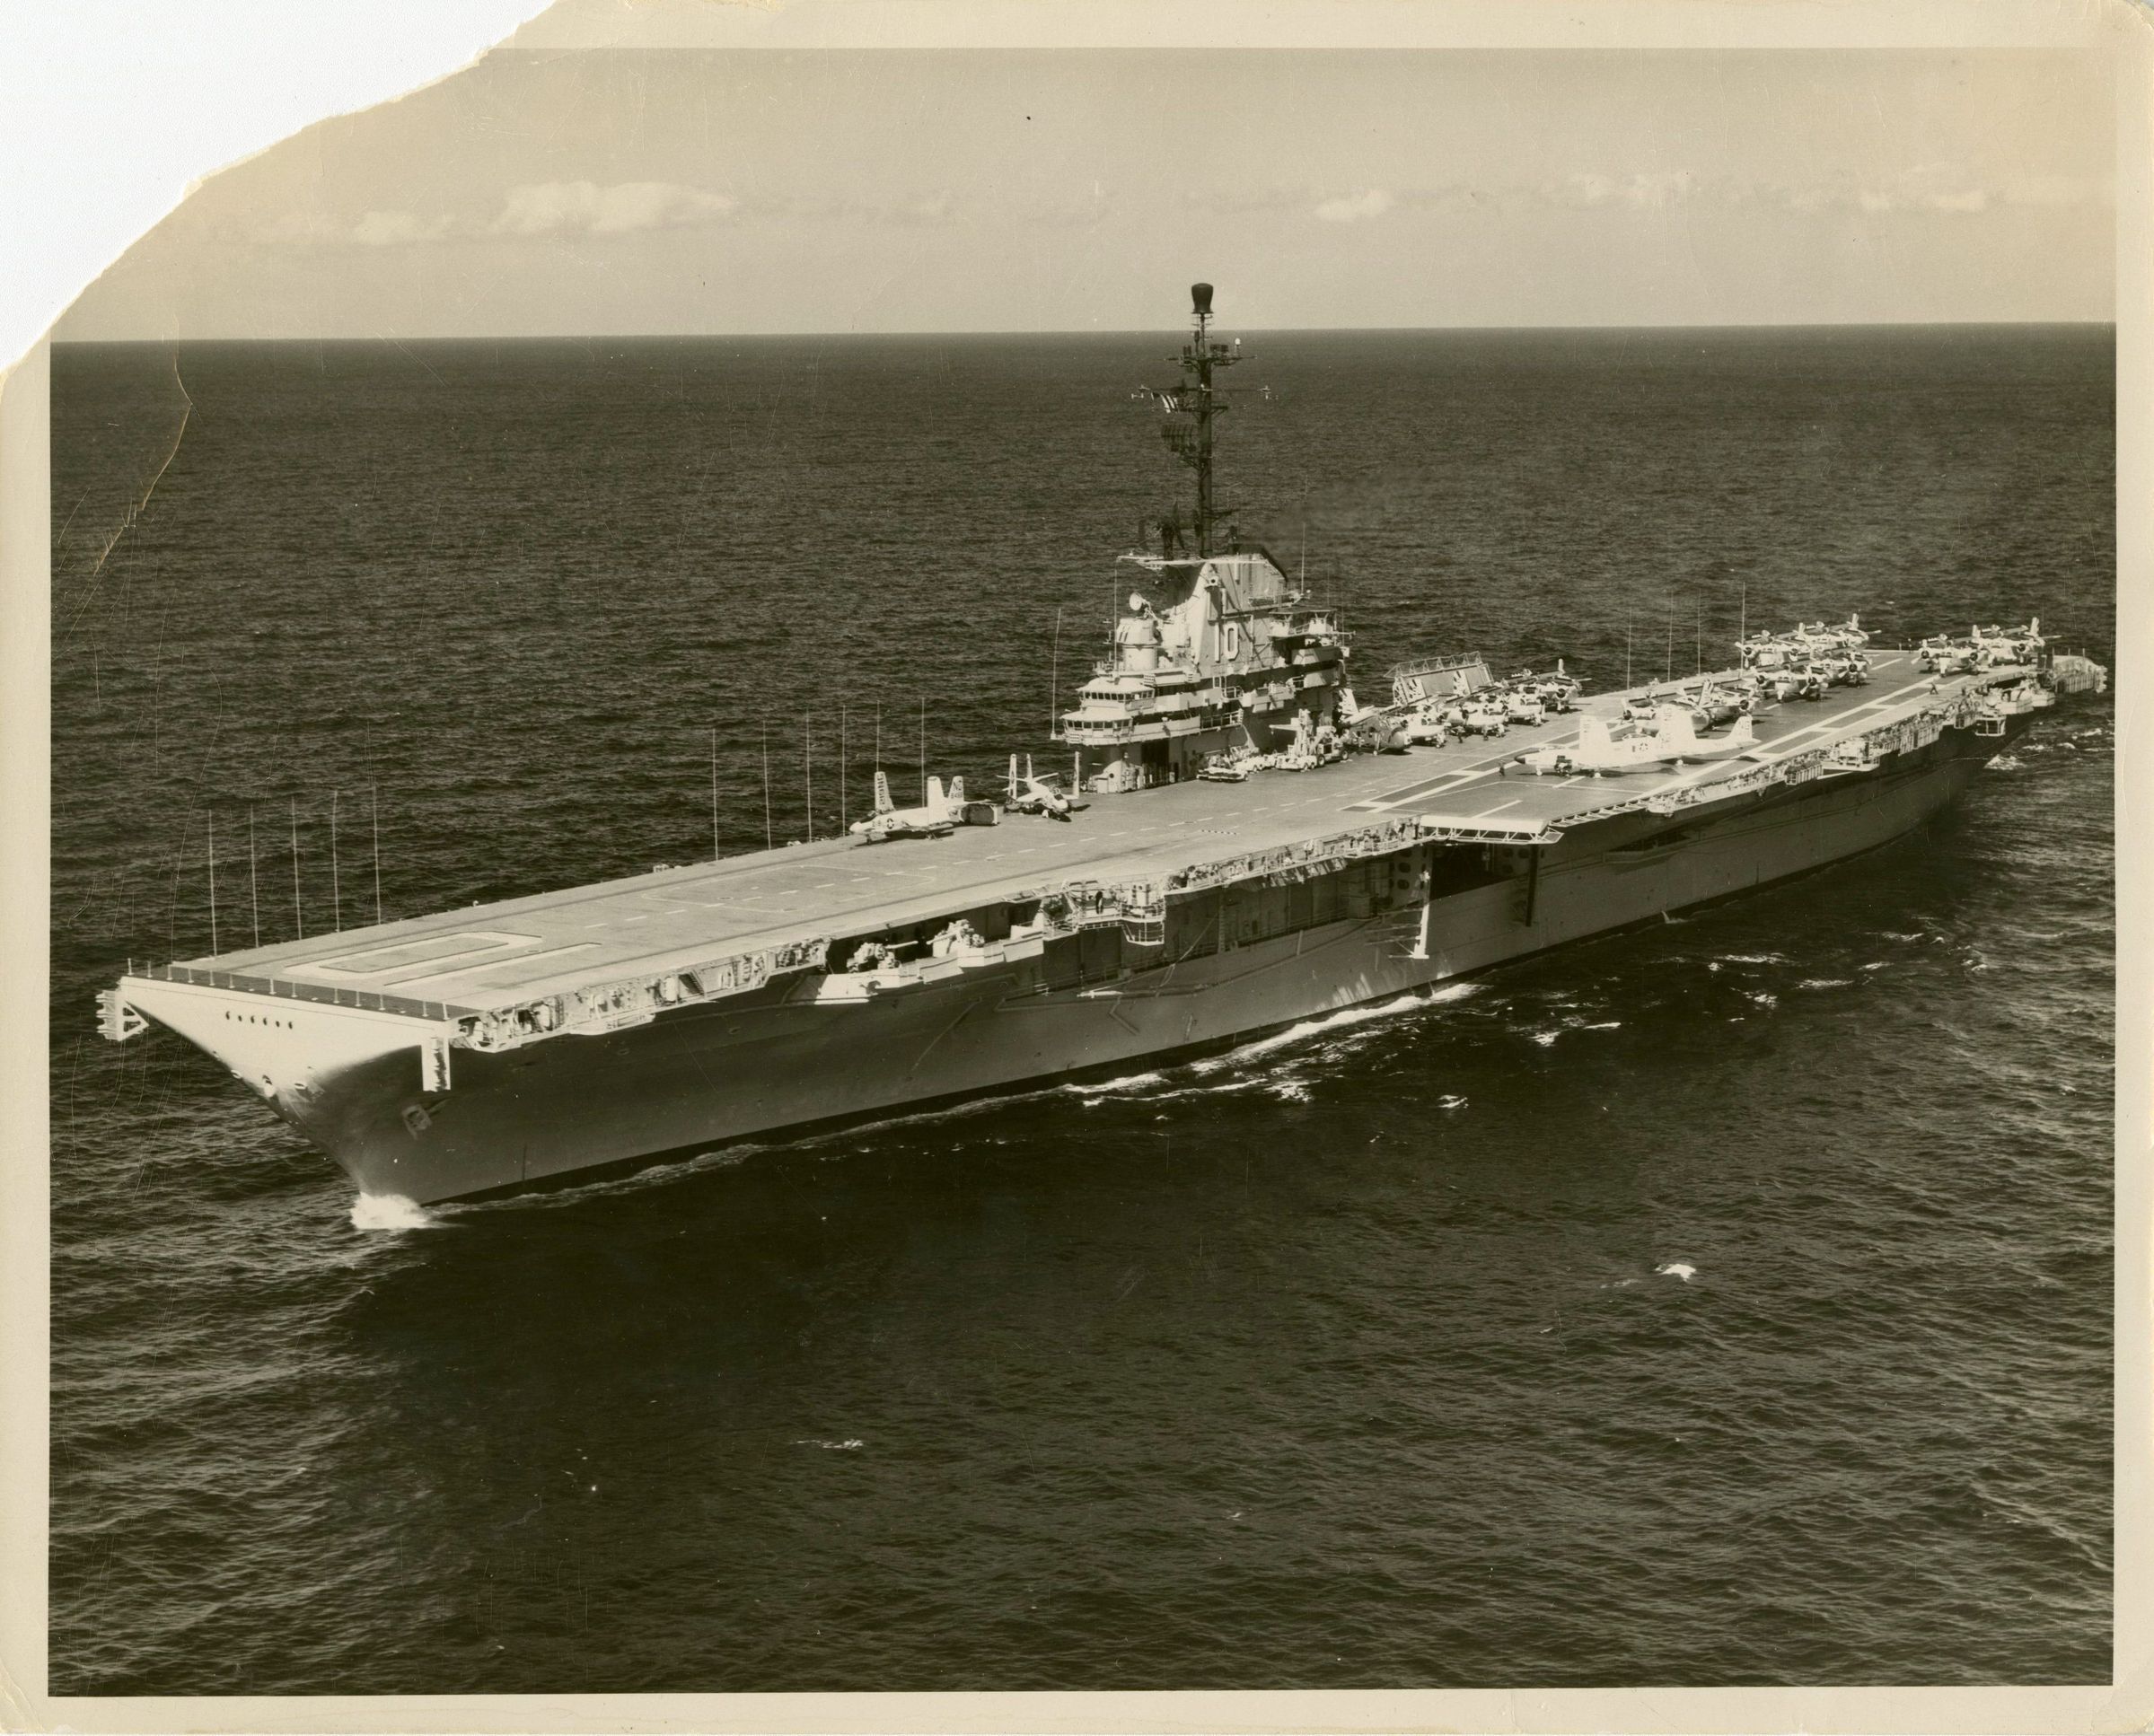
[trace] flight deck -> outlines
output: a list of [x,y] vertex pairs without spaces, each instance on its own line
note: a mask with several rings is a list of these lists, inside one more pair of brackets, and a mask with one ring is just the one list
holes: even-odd
[[1002,899],[1019,901],[1085,883],[1158,882],[1188,867],[1336,836],[1389,819],[1532,841],[1583,817],[1689,795],[1985,684],[1975,675],[1918,675],[1912,653],[1873,650],[1868,685],[1830,688],[1820,700],[1769,706],[1755,716],[1756,743],[1747,753],[1694,765],[1647,767],[1622,776],[1538,776],[1514,762],[1524,750],[1576,742],[1582,716],[1618,717],[1631,691],[1581,698],[1578,712],[1504,737],[1359,757],[1300,772],[1261,771],[1242,784],[1191,780],[1128,796],[1099,797],[1070,823],[1011,815],[994,827],[961,827],[945,837],[869,844],[849,835],[188,961],[169,969],[174,977],[237,989],[455,1017],[610,981],[637,971],[685,968],[718,954],[885,931]]

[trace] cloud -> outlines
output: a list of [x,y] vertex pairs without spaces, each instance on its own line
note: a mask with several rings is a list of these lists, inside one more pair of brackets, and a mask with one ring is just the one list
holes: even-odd
[[1855,191],[1852,203],[1863,212],[1873,215],[1902,212],[1967,214],[1985,211],[1992,202],[1993,191],[1964,169],[1949,163],[1935,162],[1912,166],[1880,184],[1865,185]]
[[409,212],[400,211],[368,210],[351,232],[350,240],[365,246],[388,246],[430,241],[443,237],[451,226],[451,219],[445,215],[425,221]]
[[1691,198],[1700,189],[1698,178],[1688,170],[1667,171],[1641,172],[1624,177],[1591,173],[1574,173],[1552,192],[1558,203],[1593,207],[1624,206],[1639,208],[1659,208]]
[[1353,196],[1325,200],[1314,206],[1314,215],[1321,220],[1334,223],[1348,223],[1376,218],[1393,208],[1395,202],[1393,194],[1382,189],[1373,189]]
[[1863,212],[1873,215],[1910,211],[1961,213],[1978,212],[1986,208],[1990,199],[1986,190],[1978,188],[1953,190],[1912,189],[1903,186],[1861,189],[1856,196],[1856,203]]
[[531,237],[583,234],[606,236],[704,224],[725,218],[735,210],[735,201],[724,195],[671,182],[640,181],[602,187],[587,180],[526,184],[511,189],[503,209],[487,230],[496,235]]

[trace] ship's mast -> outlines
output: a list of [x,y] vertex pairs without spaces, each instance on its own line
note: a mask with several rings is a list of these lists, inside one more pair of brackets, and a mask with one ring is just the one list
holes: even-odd
[[1213,554],[1215,519],[1212,466],[1215,416],[1228,408],[1214,381],[1214,373],[1242,359],[1235,346],[1209,339],[1213,285],[1200,282],[1191,286],[1193,335],[1178,355],[1183,376],[1179,386],[1155,394],[1173,419],[1162,431],[1164,439],[1197,477],[1193,551],[1200,558]]

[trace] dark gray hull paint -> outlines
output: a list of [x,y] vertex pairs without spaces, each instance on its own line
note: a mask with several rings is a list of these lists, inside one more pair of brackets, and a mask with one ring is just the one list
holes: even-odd
[[552,1182],[576,1173],[812,1126],[886,1115],[1226,1044],[1358,1004],[1400,996],[1531,954],[1802,873],[1888,843],[1940,811],[2023,726],[2000,738],[1949,729],[1935,744],[1872,770],[1695,810],[1677,820],[1635,813],[1577,831],[1549,850],[1530,892],[1523,875],[1430,902],[1424,942],[1420,907],[1316,927],[1087,987],[1042,992],[1033,965],[1006,966],[856,1006],[805,1004],[794,984],[736,1002],[696,1006],[609,1035],[561,1037],[501,1055],[458,1052],[452,1091],[421,1096],[409,1055],[382,1057],[333,1080],[293,1118],[368,1192],[429,1202]]

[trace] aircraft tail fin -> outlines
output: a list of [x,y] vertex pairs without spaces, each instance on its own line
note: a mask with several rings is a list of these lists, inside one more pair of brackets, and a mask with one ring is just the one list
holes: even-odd
[[947,797],[948,805],[953,809],[962,807],[964,801],[964,787],[963,776],[959,776],[953,778],[949,786]]
[[878,814],[893,811],[894,806],[891,794],[887,774],[880,769],[875,773],[874,786],[874,811]]
[[1745,748],[1754,745],[1755,736],[1754,719],[1750,715],[1745,714],[1736,720],[1728,739],[1731,745]]
[[1699,744],[1691,714],[1687,708],[1680,706],[1669,706],[1660,711],[1656,732],[1661,746],[1672,754],[1693,750]]
[[1589,759],[1606,758],[1613,749],[1613,737],[1608,723],[1601,718],[1589,716],[1582,721],[1580,728],[1579,753],[1581,757]]

